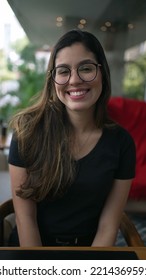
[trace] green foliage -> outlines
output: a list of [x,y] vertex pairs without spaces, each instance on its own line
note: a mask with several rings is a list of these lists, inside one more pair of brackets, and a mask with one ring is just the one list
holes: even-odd
[[21,54],[22,50],[27,46],[29,45],[29,41],[28,41],[27,37],[23,37],[25,38],[18,39],[13,43],[11,47],[13,48],[11,49],[14,49],[17,54]]
[[21,52],[20,56],[22,60],[28,63],[34,63],[36,62],[35,53],[36,49],[37,51],[37,47],[35,45],[29,44],[23,48]]
[[[12,106],[10,102],[8,102],[4,107],[0,108],[0,120],[4,120],[4,122],[8,122],[11,117],[14,113],[15,111],[15,107]],[[12,92],[11,95],[12,96],[13,96]],[[0,97],[1,99],[1,95]]]
[[45,71],[45,62],[42,60],[37,60],[35,54],[37,47],[33,45],[29,44],[22,50],[21,55],[21,59],[23,62],[19,67],[18,69],[20,74],[19,81],[19,90],[17,94],[20,99],[20,103],[19,108],[23,108],[27,107],[29,103],[31,98],[40,91],[41,91],[44,83]]
[[137,60],[128,62],[125,66],[125,71],[123,87],[124,89],[124,94],[126,97],[139,99],[140,100],[144,100],[144,95],[146,84],[146,55],[140,56]]
[[[16,78],[16,73],[17,75],[17,79],[19,86],[18,90],[9,92],[8,91],[7,98],[9,95],[12,97],[16,96],[16,97],[20,99],[18,104],[13,106],[11,101],[6,102],[6,105],[1,108],[0,109],[0,115],[1,119],[9,120],[10,117],[17,111],[28,106],[32,97],[40,91],[41,91],[44,83],[46,69],[45,68],[46,64],[44,60],[37,60],[35,54],[38,48],[38,47],[35,46],[30,44],[27,44],[22,50],[20,45],[19,47],[19,51],[21,50],[19,59],[20,63],[17,66],[12,63],[8,58],[7,62],[7,66],[6,71],[12,74],[15,72],[15,80]],[[0,95],[2,97],[1,92]]]
[[19,96],[20,101],[19,108],[24,108],[28,106],[30,101],[32,97],[40,91],[41,91],[44,83],[45,71],[45,65],[44,61],[38,61],[35,59],[35,55],[34,48],[30,48],[30,45],[22,54],[23,59],[24,63],[19,66],[19,70],[20,76],[18,82],[19,80],[19,89],[17,93],[18,98]]
[[3,50],[0,50],[0,82],[8,80],[12,79],[11,80],[16,78],[15,74],[10,70],[8,66],[8,62],[5,55]]

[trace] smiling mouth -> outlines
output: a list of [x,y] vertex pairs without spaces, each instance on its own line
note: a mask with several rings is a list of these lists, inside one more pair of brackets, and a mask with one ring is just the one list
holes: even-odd
[[74,91],[66,92],[71,96],[84,96],[88,91],[89,90],[85,90],[83,91]]

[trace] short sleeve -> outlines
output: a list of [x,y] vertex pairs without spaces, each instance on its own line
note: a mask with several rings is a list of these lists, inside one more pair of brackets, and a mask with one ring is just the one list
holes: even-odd
[[125,129],[121,129],[121,132],[119,136],[120,149],[119,158],[119,162],[118,167],[115,174],[115,178],[118,179],[131,179],[135,177],[136,158],[136,149],[134,141],[132,137]]
[[18,147],[18,141],[16,137],[13,136],[15,135],[13,135],[10,145],[9,153],[8,158],[8,163],[13,165],[21,167],[25,167],[25,164],[20,155]]

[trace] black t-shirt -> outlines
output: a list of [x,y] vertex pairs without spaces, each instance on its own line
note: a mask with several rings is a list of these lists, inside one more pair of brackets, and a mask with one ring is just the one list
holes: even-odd
[[[77,174],[73,183],[67,190],[63,197],[50,201],[45,199],[37,204],[38,216],[38,223],[42,239],[46,239],[50,235],[59,234],[74,235],[79,235],[89,234],[92,232],[96,232],[100,215],[107,197],[112,188],[114,178],[115,179],[132,179],[135,175],[135,165],[136,159],[134,142],[132,138],[126,130],[118,126],[114,128],[105,128],[99,141],[90,153],[76,162]],[[18,144],[16,140],[12,139],[9,156],[9,163],[16,166],[25,167],[25,163],[20,158],[18,150]]]

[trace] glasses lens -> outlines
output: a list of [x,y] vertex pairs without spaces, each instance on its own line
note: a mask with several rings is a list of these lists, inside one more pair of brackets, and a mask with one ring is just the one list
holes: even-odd
[[78,74],[80,78],[84,81],[88,81],[87,82],[94,80],[97,74],[97,65],[95,64],[90,63],[88,64],[84,64],[80,66],[79,66],[78,70]]
[[52,72],[52,77],[56,83],[61,84],[59,85],[63,84],[62,85],[67,83],[70,77],[70,69],[66,67],[62,66],[61,66],[54,68]]
[[[95,79],[97,75],[98,68],[98,64],[88,63],[86,64],[81,65],[77,68],[77,72],[80,79],[84,81],[89,82]],[[68,67],[62,66],[58,66],[52,70],[52,77],[54,81],[58,84],[62,85],[66,84],[69,80],[71,75],[71,71]]]

